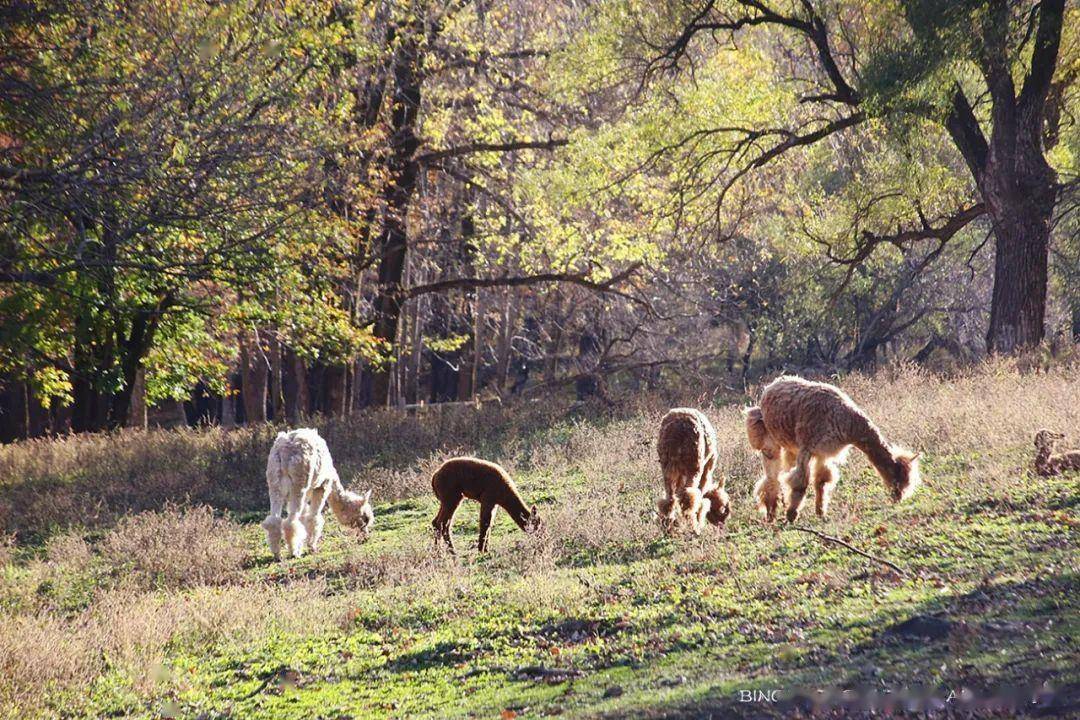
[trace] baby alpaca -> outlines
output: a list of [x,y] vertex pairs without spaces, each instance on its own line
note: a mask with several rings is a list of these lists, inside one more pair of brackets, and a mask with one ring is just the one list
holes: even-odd
[[1043,477],[1055,476],[1069,470],[1080,470],[1080,449],[1052,455],[1054,442],[1065,438],[1064,434],[1042,429],[1036,433],[1034,442],[1036,450],[1034,465],[1037,474]]
[[[325,442],[314,429],[299,429],[278,434],[269,454],[266,473],[271,510],[262,523],[274,558],[279,559],[282,533],[293,557],[301,556],[306,546],[313,551],[317,550],[321,539],[324,521],[322,513],[327,502],[339,521],[365,538],[373,521],[373,512],[370,504],[371,490],[361,496],[346,490],[342,485]],[[284,507],[288,510],[283,524],[281,516]]]
[[505,509],[516,524],[525,532],[531,534],[540,529],[541,523],[535,504],[530,510],[526,507],[512,480],[503,468],[497,464],[472,457],[457,457],[445,461],[432,475],[432,488],[440,503],[440,508],[432,523],[437,541],[441,539],[445,541],[451,553],[455,552],[450,533],[454,515],[463,498],[479,501],[481,507],[478,546],[478,551],[483,552],[487,549],[488,536],[495,509],[498,505]]
[[894,502],[907,499],[920,482],[918,454],[890,445],[867,415],[841,390],[830,384],[808,381],[798,377],[782,376],[768,385],[762,395],[759,406],[744,410],[750,445],[761,452],[764,472],[754,489],[755,496],[768,521],[775,519],[782,485],[789,523],[796,520],[809,483],[813,481],[817,514],[822,517],[826,514],[831,493],[838,477],[838,464],[843,461],[850,446],[854,446],[867,455],[889,491]]
[[695,532],[700,532],[706,521],[721,527],[730,513],[730,502],[721,480],[719,484],[712,478],[717,459],[715,432],[707,417],[699,411],[691,408],[676,408],[669,411],[661,421],[657,447],[665,488],[665,496],[657,502],[659,518],[666,532],[672,530],[681,516],[687,518]]

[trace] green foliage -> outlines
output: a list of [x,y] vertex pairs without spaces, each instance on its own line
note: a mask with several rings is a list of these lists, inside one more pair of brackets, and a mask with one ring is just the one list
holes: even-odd
[[198,379],[220,386],[232,354],[225,346],[253,313],[229,311],[240,293],[267,318],[301,304],[298,336],[318,338],[310,352],[336,358],[354,357],[370,349],[369,332],[350,326],[348,314],[331,292],[310,292],[313,283],[324,287],[343,272],[337,253],[326,253],[341,233],[328,216],[312,210],[306,196],[335,123],[351,101],[326,94],[341,27],[324,23],[326,4],[249,0],[230,4],[78,2],[47,12],[45,6],[27,5],[25,19],[3,24],[3,38],[19,55],[27,95],[0,101],[0,131],[18,139],[18,162],[43,176],[18,175],[2,189],[7,196],[0,232],[9,265],[43,280],[0,287],[4,316],[0,370],[32,379],[42,396],[70,400],[68,383],[58,381],[58,373],[79,377],[108,397],[131,382],[131,370],[147,353],[149,399],[180,396]]

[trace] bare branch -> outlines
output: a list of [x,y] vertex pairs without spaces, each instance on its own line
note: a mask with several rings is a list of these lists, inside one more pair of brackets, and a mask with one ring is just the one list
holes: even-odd
[[414,161],[418,163],[429,163],[452,157],[481,152],[511,152],[528,149],[548,150],[567,145],[569,140],[561,138],[550,138],[546,140],[521,140],[502,143],[476,143],[423,153],[415,157]]

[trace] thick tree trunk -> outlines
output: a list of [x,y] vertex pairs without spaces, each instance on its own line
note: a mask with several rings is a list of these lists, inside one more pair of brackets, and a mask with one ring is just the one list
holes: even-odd
[[5,443],[28,438],[29,414],[28,410],[29,390],[28,383],[9,376],[0,376],[0,442]]
[[145,370],[140,368],[136,375],[134,386],[131,396],[130,405],[126,426],[131,428],[146,429],[147,425],[147,412],[146,391]]
[[990,353],[1008,354],[1039,344],[1044,336],[1048,273],[1049,238],[1052,207],[1033,207],[1031,203],[1023,203],[1018,207],[1004,208],[992,213],[995,225],[995,270],[989,329],[987,336],[987,348]]
[[[418,165],[412,160],[419,143],[415,131],[421,99],[421,77],[419,73],[418,38],[408,37],[395,52],[393,67],[394,85],[391,116],[391,154],[388,164],[390,174],[385,195],[386,207],[384,225],[378,246],[379,251],[378,286],[375,307],[374,337],[383,342],[393,355],[403,301],[403,280],[407,254],[407,214],[417,181]],[[389,397],[390,365],[383,364],[373,371],[373,405],[386,407]]]
[[246,338],[241,339],[240,350],[241,379],[241,395],[247,424],[263,423],[267,422],[266,407],[267,383],[269,371],[256,337]]
[[221,400],[221,406],[220,425],[225,428],[233,428],[236,424],[236,405],[235,384],[233,380],[233,373],[230,372],[225,393]]
[[282,384],[284,399],[284,413],[288,422],[294,424],[309,412],[306,370],[302,361],[290,347],[282,346]]
[[324,365],[322,375],[322,412],[333,417],[341,417],[345,414],[347,382],[347,367],[343,365]]

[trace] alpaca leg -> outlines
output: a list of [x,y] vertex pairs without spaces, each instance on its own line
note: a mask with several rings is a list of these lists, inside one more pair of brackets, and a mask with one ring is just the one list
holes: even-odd
[[451,531],[454,516],[462,498],[459,496],[452,500],[442,500],[439,511],[432,523],[434,529],[436,543],[440,540],[445,542],[451,555],[455,553],[455,549],[453,545]]
[[478,544],[477,548],[479,552],[485,552],[487,548],[488,536],[495,509],[495,505],[483,504],[481,507]]
[[754,492],[758,508],[765,516],[767,522],[774,522],[782,492],[779,478],[785,467],[784,455],[779,448],[771,447],[766,447],[761,453],[764,474],[755,485]]
[[689,521],[691,528],[695,534],[700,532],[708,509],[703,500],[702,493],[697,487],[689,486],[681,488],[676,494],[674,500],[677,506],[676,524],[680,518]]
[[799,509],[806,492],[810,476],[810,465],[812,456],[809,450],[801,449],[798,454],[794,468],[786,473],[783,478],[786,493],[787,519],[789,523],[793,523],[798,519]]
[[280,560],[280,548],[282,533],[282,521],[281,517],[282,507],[281,499],[277,497],[272,497],[270,510],[268,514],[261,524],[266,532],[268,543],[272,554],[275,560]]
[[705,463],[698,479],[697,485],[703,494],[709,494],[715,487],[715,482],[713,477],[716,461],[715,456],[711,456]]
[[674,497],[668,496],[657,500],[657,518],[662,529],[665,533],[669,533],[675,528],[677,513],[677,501]]
[[692,528],[695,535],[700,534],[705,527],[712,503],[709,497],[702,495],[701,500],[698,502],[695,513],[691,516],[692,522]]
[[318,550],[322,537],[324,522],[323,512],[327,497],[327,493],[324,488],[317,488],[311,492],[308,505],[302,518],[308,537],[307,542],[309,549],[313,552]]
[[662,529],[665,533],[670,533],[677,524],[679,509],[677,495],[684,482],[680,473],[669,470],[664,472],[665,497],[657,501],[658,520]]
[[818,517],[825,517],[827,512],[830,499],[838,477],[838,469],[832,461],[817,459],[814,464],[815,509]]
[[285,540],[293,557],[298,557],[302,556],[306,539],[306,530],[300,518],[302,501],[299,495],[291,495],[288,501],[287,514],[283,529]]
[[765,516],[766,522],[774,522],[777,509],[782,492],[779,479],[775,477],[770,477],[767,473],[762,475],[755,485],[754,490],[754,495],[757,501],[757,507]]

